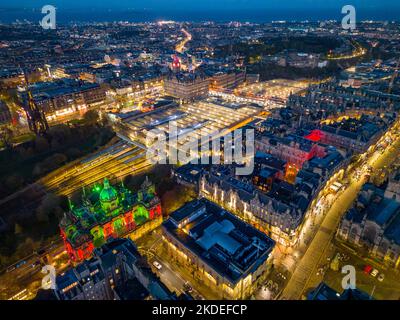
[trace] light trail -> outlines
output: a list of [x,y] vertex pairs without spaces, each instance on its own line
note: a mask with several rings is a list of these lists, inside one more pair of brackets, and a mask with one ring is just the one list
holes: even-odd
[[179,53],[183,53],[185,50],[185,46],[188,42],[192,40],[192,35],[184,29],[182,27],[181,31],[184,33],[185,37],[176,47],[175,50],[176,51]]

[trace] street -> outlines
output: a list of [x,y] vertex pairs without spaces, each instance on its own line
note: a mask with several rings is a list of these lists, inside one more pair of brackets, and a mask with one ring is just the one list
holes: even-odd
[[387,136],[395,136],[396,138],[391,146],[382,153],[375,152],[375,148],[370,148],[368,152],[363,156],[363,164],[360,166],[363,171],[360,177],[354,176],[358,169],[354,169],[344,175],[350,182],[344,192],[337,196],[333,203],[327,210],[320,225],[319,225],[315,235],[301,259],[297,261],[295,269],[289,281],[280,298],[284,300],[291,300],[304,298],[304,292],[317,286],[320,280],[313,277],[317,272],[318,267],[327,257],[327,250],[332,246],[331,242],[336,231],[342,215],[348,210],[356,198],[364,183],[368,181],[368,173],[365,171],[368,165],[372,167],[372,172],[376,172],[381,168],[389,164],[395,160],[399,154],[400,142],[398,127],[398,122],[377,142],[376,146]]
[[[141,253],[147,257],[149,263],[152,267],[153,271],[159,276],[161,280],[172,292],[176,292],[178,295],[185,292],[187,286],[189,285],[192,289],[190,293],[195,299],[202,299],[203,297],[195,288],[191,283],[192,279],[187,279],[183,278],[180,272],[176,272],[176,267],[171,265],[163,253],[165,251],[161,234],[161,228],[159,227],[150,233],[140,238],[137,242],[138,248]],[[155,260],[157,262],[161,265],[160,269],[156,268],[153,264]]]

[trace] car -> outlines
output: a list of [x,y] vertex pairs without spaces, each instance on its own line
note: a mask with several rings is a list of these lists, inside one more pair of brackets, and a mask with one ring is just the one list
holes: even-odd
[[380,275],[379,273],[379,276],[377,278],[378,281],[382,282],[384,280],[385,276],[385,275],[381,273]]
[[373,269],[370,274],[371,276],[375,277],[379,274],[379,270],[375,269]]
[[193,289],[187,281],[186,283],[184,283],[183,287],[186,292],[190,293],[194,290]]
[[155,261],[154,260],[153,265],[156,269],[161,270],[162,268],[162,266],[159,262]]
[[370,274],[373,268],[371,267],[373,266],[367,265],[364,267],[364,273],[366,274]]
[[19,262],[14,266],[17,268],[18,268],[26,264],[27,262],[24,260]]

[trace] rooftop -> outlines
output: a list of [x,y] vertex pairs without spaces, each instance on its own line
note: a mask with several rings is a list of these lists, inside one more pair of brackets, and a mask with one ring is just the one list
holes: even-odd
[[39,101],[48,99],[63,95],[71,94],[76,93],[95,88],[99,88],[99,85],[95,83],[85,82],[80,80],[70,79],[61,79],[51,82],[40,82],[30,85],[30,89],[32,93],[35,100]]
[[[215,204],[203,198],[199,200],[194,200],[188,203],[171,215],[171,218],[164,222],[163,226],[164,230],[216,271],[219,275],[229,279],[234,284],[251,272],[261,264],[266,261],[275,244],[273,240]],[[174,215],[189,217],[197,212],[200,208],[204,208],[194,219],[180,227],[173,223]]]

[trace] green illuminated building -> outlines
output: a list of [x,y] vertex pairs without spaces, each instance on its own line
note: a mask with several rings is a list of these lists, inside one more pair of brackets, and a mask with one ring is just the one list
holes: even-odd
[[72,261],[81,261],[91,257],[93,249],[102,245],[109,239],[123,237],[148,221],[160,216],[162,213],[160,201],[156,194],[154,185],[146,178],[145,182],[135,194],[130,191],[123,184],[112,186],[106,178],[102,185],[95,185],[89,194],[84,190],[82,196],[82,205],[76,206],[70,202],[70,212],[66,212],[60,223],[61,235],[64,241],[66,249]]

